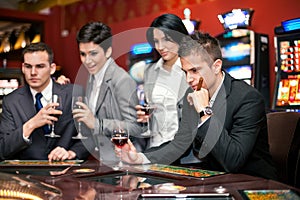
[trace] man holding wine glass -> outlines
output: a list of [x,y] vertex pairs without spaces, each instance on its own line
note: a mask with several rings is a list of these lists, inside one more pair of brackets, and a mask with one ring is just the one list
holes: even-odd
[[269,151],[267,122],[263,97],[256,89],[243,81],[235,79],[222,69],[222,55],[220,46],[218,40],[207,33],[196,32],[189,37],[186,37],[181,44],[179,50],[180,59],[182,64],[182,70],[185,72],[187,81],[191,87],[186,90],[183,105],[183,115],[179,130],[175,137],[171,142],[164,146],[151,152],[147,152],[143,154],[136,151],[129,141],[123,148],[122,159],[127,162],[136,164],[149,163],[173,164],[178,158],[182,158],[190,153],[199,160],[198,164],[190,163],[186,165],[204,169],[234,173],[241,173],[271,179],[277,179],[276,170]]
[[[71,109],[71,94],[73,90],[73,85],[69,84],[61,85],[53,81],[51,75],[56,71],[56,66],[53,60],[53,53],[51,48],[46,43],[32,43],[24,49],[22,56],[23,61],[22,65],[22,69],[26,82],[24,86],[4,97],[3,102],[3,108],[2,117],[0,121],[0,140],[1,144],[0,155],[0,159],[44,160],[54,161],[55,160],[78,159],[86,159],[89,155],[83,144],[79,141],[73,140],[72,136],[76,134],[76,130],[74,124]],[[45,136],[51,132],[51,125],[53,128],[53,133],[49,137]],[[53,102],[51,97],[57,97],[54,99],[62,101]]]

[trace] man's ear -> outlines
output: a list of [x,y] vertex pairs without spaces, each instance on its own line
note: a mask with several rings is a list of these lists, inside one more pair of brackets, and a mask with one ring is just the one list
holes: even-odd
[[22,64],[22,68],[20,69],[22,69],[22,73],[25,74],[24,72],[25,70],[24,71],[25,66],[23,62]]
[[110,47],[106,50],[105,55],[107,59],[110,57],[111,57],[112,53],[112,47]]
[[214,73],[216,74],[220,73],[220,72],[222,69],[222,60],[221,59],[217,59],[214,63],[213,65],[214,67]]
[[56,64],[55,63],[51,63],[50,68],[51,71],[50,72],[51,76],[52,75],[55,73],[56,69]]

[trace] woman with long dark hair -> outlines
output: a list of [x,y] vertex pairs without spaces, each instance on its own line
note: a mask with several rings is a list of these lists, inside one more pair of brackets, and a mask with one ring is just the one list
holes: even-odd
[[148,139],[147,148],[153,148],[158,147],[171,141],[177,132],[181,117],[182,99],[188,86],[186,82],[185,75],[181,69],[181,64],[178,55],[178,51],[182,38],[189,34],[181,19],[177,16],[173,14],[163,14],[156,18],[151,24],[146,33],[146,36],[149,43],[158,53],[160,57],[156,62],[147,64],[144,71],[144,86],[145,98],[148,103],[154,104],[156,108],[152,115],[145,115],[141,105],[136,106],[138,119],[139,122],[147,122],[150,116],[151,134]]

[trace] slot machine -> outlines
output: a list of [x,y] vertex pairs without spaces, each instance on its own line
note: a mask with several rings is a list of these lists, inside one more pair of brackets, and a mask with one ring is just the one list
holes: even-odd
[[285,111],[300,112],[300,18],[283,21],[280,26],[274,28],[275,34],[274,40],[276,55],[276,68],[277,70],[276,75],[274,97],[273,96],[272,109],[274,110],[281,111]]
[[256,32],[249,29],[252,15],[254,11],[251,9],[234,9],[231,11],[218,15],[218,17],[225,30],[224,32],[216,36],[219,41],[221,47],[223,60],[223,69],[235,78],[243,80],[260,91],[264,98],[267,110],[271,109],[270,108],[269,75],[269,39],[268,35]]

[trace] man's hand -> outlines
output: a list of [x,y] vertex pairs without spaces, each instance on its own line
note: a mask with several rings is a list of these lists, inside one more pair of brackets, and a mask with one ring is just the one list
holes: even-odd
[[[115,152],[118,157],[120,157],[121,155],[121,159],[126,162],[132,164],[143,164],[143,160],[142,153],[138,153],[136,150],[136,149],[130,140],[128,140],[128,143],[123,146],[121,152],[121,149],[116,146],[115,147]],[[122,155],[121,154],[122,151]]]
[[93,129],[95,128],[95,120],[96,120],[93,113],[92,112],[85,103],[79,102],[75,103],[80,106],[80,109],[75,109],[72,111],[73,115],[73,117],[79,122],[83,122],[88,128]]
[[61,161],[69,159],[74,159],[76,156],[75,152],[71,151],[72,150],[67,151],[67,150],[61,147],[56,147],[56,148],[52,150],[48,156],[48,160],[51,162],[52,161]]
[[63,111],[54,109],[53,107],[56,107],[60,104],[56,103],[49,103],[44,107],[32,118],[26,122],[23,126],[23,133],[25,137],[29,137],[34,130],[35,129],[43,126],[47,124],[50,125],[54,122],[52,121],[57,121],[58,119],[58,118],[51,115],[61,115]]
[[202,88],[198,91],[195,90],[194,92],[188,94],[187,99],[190,105],[194,105],[195,108],[198,113],[200,113],[205,107],[209,105],[209,94],[207,89]]

